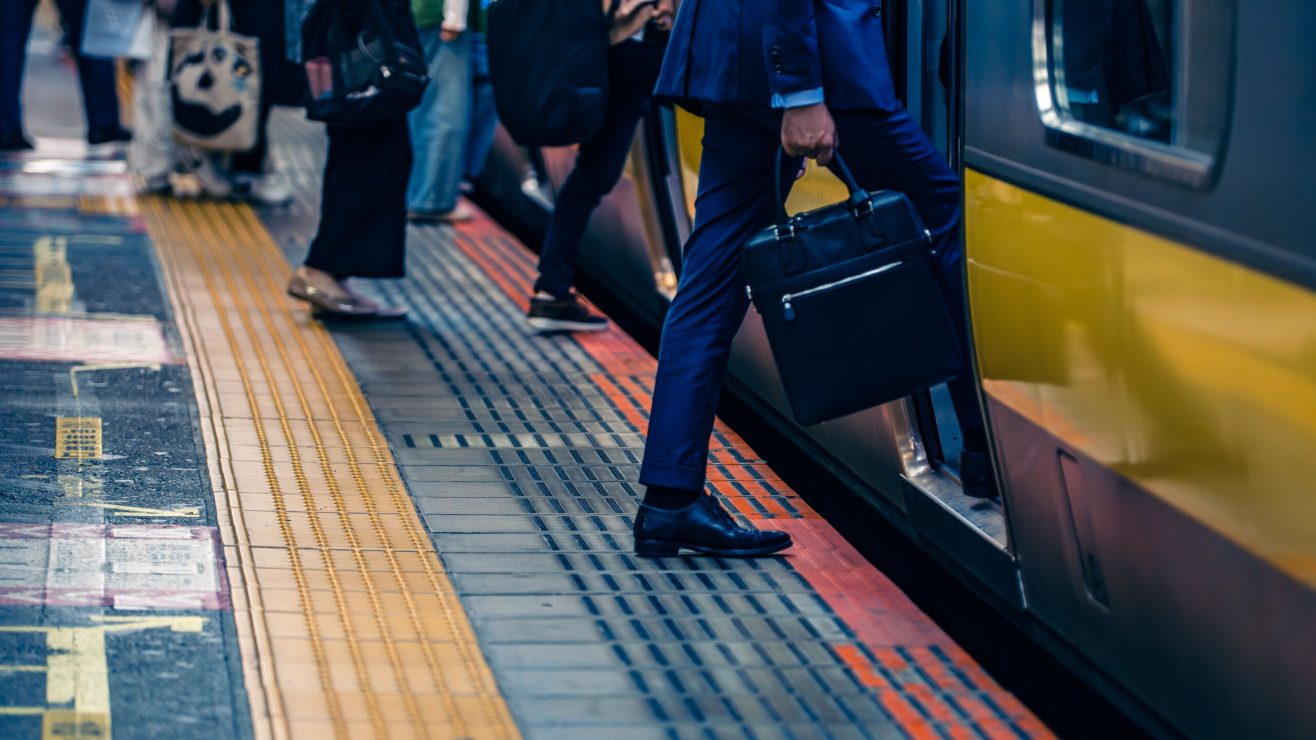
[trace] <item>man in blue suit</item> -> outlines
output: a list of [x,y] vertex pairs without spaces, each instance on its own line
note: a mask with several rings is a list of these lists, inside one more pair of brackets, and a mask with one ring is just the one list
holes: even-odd
[[[685,0],[678,14],[655,94],[706,118],[694,228],[685,247],[682,275],[664,327],[645,454],[639,481],[648,488],[634,527],[636,553],[645,556],[671,555],[683,548],[724,556],[767,555],[790,546],[788,534],[741,527],[703,490],[709,440],[731,343],[749,306],[740,267],[740,251],[747,238],[774,222],[773,177],[781,178],[787,190],[804,156],[826,165],[839,147],[863,189],[891,189],[907,193],[929,229],[946,298],[955,317],[964,317],[959,236],[960,186],[957,178],[895,96],[886,57],[880,0]],[[961,378],[950,385],[966,444],[961,473],[968,494],[995,495],[982,420],[971,378]],[[777,147],[784,147],[791,160],[783,172],[773,171]]]

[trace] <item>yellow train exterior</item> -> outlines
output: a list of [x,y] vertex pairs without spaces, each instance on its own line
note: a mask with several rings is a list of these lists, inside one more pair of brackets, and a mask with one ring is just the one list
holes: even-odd
[[[733,348],[730,389],[889,518],[1155,734],[1228,737],[1316,737],[1316,521],[1316,237],[1312,237],[1316,54],[1307,37],[1316,26],[1316,4],[1253,0],[818,0],[882,6],[895,80],[911,112],[963,174],[967,287],[977,371],[1004,497],[998,506],[963,497],[956,478],[954,428],[935,392],[810,428],[792,424],[759,319],[750,312]],[[626,178],[597,214],[581,253],[582,268],[656,326],[674,286],[697,185],[701,122],[683,112],[658,109],[642,128]],[[491,190],[501,201],[545,204],[570,167],[571,151],[524,152],[503,142]],[[839,200],[840,184],[813,169],[791,194],[793,210]]]
[[[1176,729],[1192,736],[1310,737],[1316,730],[1316,709],[1307,694],[1316,682],[1316,355],[1316,239],[1311,236],[1313,104],[1296,90],[1312,82],[1316,61],[1305,34],[1316,22],[1311,4],[1283,2],[1018,0],[967,4],[961,24],[967,271],[978,368],[1006,493],[1011,542],[1031,615],[1060,634]],[[1142,74],[1152,94],[1128,101],[1139,78],[1095,79],[1082,57],[1095,47]],[[1120,8],[1134,7],[1151,26],[1120,21]],[[1092,31],[1097,9],[1116,15],[1110,27]]]

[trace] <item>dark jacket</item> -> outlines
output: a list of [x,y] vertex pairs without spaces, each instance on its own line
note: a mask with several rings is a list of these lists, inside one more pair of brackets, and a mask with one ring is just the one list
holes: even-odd
[[684,0],[677,17],[655,94],[697,111],[701,103],[728,103],[769,107],[776,97],[821,91],[829,107],[835,110],[875,109],[892,110],[898,109],[887,61],[880,0]]

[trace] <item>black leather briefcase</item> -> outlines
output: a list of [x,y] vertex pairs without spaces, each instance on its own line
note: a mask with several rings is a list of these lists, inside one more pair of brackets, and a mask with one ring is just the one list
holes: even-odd
[[[831,167],[846,182],[851,194],[847,201],[789,217],[780,205],[778,223],[749,240],[743,252],[743,269],[755,307],[762,316],[776,364],[796,421],[811,425],[914,394],[959,375],[963,362],[956,332],[935,275],[929,234],[904,193],[862,191],[837,155]],[[778,186],[777,203],[784,203]]]

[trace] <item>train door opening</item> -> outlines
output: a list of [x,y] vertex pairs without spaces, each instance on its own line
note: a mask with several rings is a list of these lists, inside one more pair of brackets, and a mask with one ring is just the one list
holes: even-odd
[[[959,0],[885,0],[883,9],[891,69],[897,93],[912,117],[918,121],[933,143],[961,176],[957,60]],[[917,428],[927,458],[932,465],[949,469],[958,475],[963,440],[948,388],[943,384],[910,399]]]

